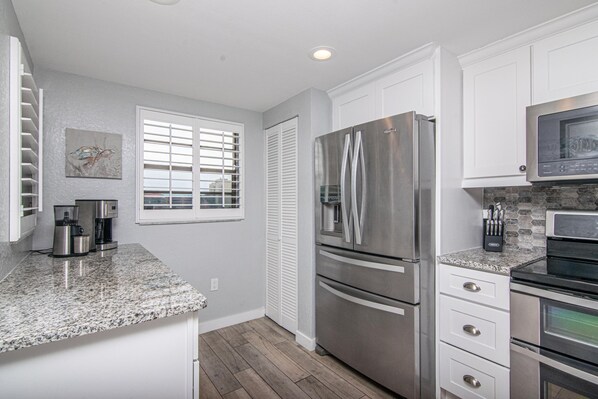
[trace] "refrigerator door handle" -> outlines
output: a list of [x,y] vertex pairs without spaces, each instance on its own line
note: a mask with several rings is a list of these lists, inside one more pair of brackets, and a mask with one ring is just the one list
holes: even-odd
[[352,216],[346,217],[348,216],[346,204],[345,189],[345,180],[347,169],[347,165],[350,159],[351,155],[351,137],[350,133],[345,135],[343,154],[341,165],[340,185],[341,197],[341,208],[342,224],[344,241],[348,243],[351,242],[351,232],[350,228],[352,221]]
[[353,303],[370,308],[380,310],[385,312],[392,313],[403,316],[405,313],[404,309],[397,307],[382,304],[366,300],[349,295],[338,290],[333,288],[320,280],[319,284],[322,288],[326,290],[332,294],[340,298]]
[[[353,156],[351,183],[352,212],[353,214],[355,230],[355,244],[362,245],[362,232],[363,220],[362,220],[365,202],[365,164],[363,154],[361,131],[356,132],[355,146]],[[362,178],[362,192],[361,215],[358,213],[357,204],[357,169],[360,163],[361,164]],[[359,162],[361,156],[361,163]]]

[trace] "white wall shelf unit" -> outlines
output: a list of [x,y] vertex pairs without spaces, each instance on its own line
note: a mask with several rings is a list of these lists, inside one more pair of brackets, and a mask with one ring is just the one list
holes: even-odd
[[10,135],[10,170],[9,193],[10,198],[9,213],[9,238],[11,242],[15,242],[32,233],[37,223],[37,214],[42,211],[43,130],[43,90],[37,87],[18,38],[10,37],[10,113],[9,117]]

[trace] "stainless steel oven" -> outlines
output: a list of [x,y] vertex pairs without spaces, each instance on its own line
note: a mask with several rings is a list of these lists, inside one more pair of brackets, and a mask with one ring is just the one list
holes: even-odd
[[[547,258],[513,270],[511,276],[510,316],[511,320],[511,399],[555,398],[598,398],[598,212],[547,211]],[[583,215],[583,223],[579,218]]]
[[527,180],[531,182],[598,179],[598,92],[589,94],[536,105],[527,107]]

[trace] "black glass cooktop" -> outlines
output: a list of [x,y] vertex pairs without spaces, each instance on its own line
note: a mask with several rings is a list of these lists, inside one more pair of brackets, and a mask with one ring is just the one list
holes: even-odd
[[521,266],[511,270],[511,277],[514,282],[528,282],[545,286],[553,287],[575,292],[585,293],[598,296],[598,264],[591,262],[583,262],[562,258],[550,258],[550,257],[527,265]]

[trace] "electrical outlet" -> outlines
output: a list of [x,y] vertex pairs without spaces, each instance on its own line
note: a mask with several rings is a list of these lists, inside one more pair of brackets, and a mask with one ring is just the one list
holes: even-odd
[[218,278],[212,278],[211,281],[211,286],[210,290],[213,291],[217,291],[218,289]]

